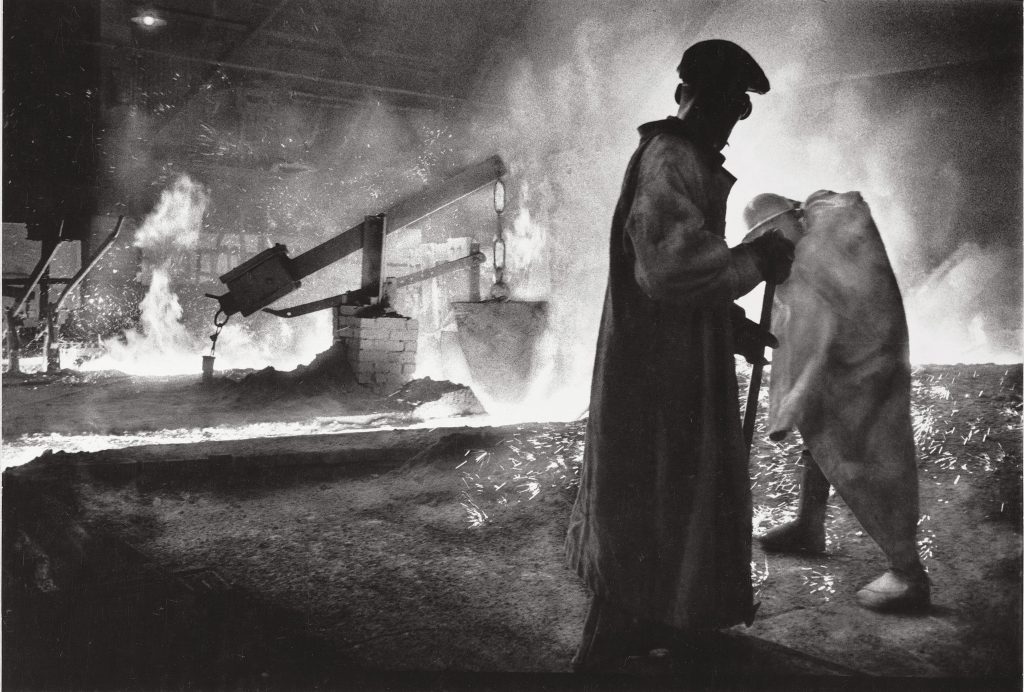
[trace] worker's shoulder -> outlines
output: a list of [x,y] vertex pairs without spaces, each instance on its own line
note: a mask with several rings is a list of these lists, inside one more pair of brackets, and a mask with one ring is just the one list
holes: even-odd
[[669,166],[687,169],[697,169],[712,168],[720,164],[706,154],[701,148],[685,135],[670,131],[663,131],[650,134],[643,155],[643,166]]

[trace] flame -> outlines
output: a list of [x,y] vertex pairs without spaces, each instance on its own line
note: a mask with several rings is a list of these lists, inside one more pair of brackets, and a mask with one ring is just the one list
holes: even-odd
[[[128,330],[121,337],[103,341],[104,354],[83,364],[83,371],[116,370],[131,374],[155,376],[200,373],[202,355],[207,353],[211,344],[206,334],[194,334],[186,328],[179,298],[174,289],[175,276],[183,274],[178,269],[188,258],[187,252],[196,249],[209,196],[204,187],[182,175],[163,193],[156,207],[136,232],[134,245],[144,251],[140,276],[149,278],[149,287],[140,304],[141,318],[138,329]],[[254,320],[244,324],[236,322],[225,326],[218,338],[215,365],[217,369],[273,367],[288,370],[309,362],[331,344],[330,314],[320,313],[286,321],[281,319],[259,325]]]
[[[505,233],[506,251],[507,281],[510,285],[513,297],[520,300],[535,300],[542,299],[550,294],[550,285],[546,261],[548,254],[547,229],[532,219],[530,208],[524,204],[519,210],[509,232]],[[528,198],[528,186],[524,183],[522,195],[525,202]]]
[[999,284],[997,279],[1011,263],[1019,261],[996,249],[983,249],[974,242],[964,244],[924,280],[906,292],[905,298],[910,334],[911,362],[916,363],[1016,363],[1020,362],[1021,342],[1020,316],[1011,310],[998,325],[981,309],[992,297],[1011,290]]
[[182,319],[182,310],[178,298],[171,289],[170,279],[166,267],[151,268],[151,281],[149,289],[140,304],[141,312],[141,329],[126,331],[122,339],[111,339],[103,342],[105,354],[83,364],[82,370],[117,370],[132,374],[182,374],[196,371],[197,343],[186,331]]

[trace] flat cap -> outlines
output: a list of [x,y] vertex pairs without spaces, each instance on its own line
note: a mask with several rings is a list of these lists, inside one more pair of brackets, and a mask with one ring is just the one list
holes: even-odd
[[694,44],[685,51],[677,70],[682,81],[687,84],[721,89],[738,88],[760,94],[768,93],[770,86],[769,81],[763,70],[749,53],[738,45],[730,41],[719,39],[711,39]]

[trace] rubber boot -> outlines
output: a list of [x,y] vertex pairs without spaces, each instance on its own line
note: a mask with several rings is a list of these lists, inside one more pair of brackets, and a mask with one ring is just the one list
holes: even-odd
[[870,610],[887,613],[920,613],[928,610],[930,606],[930,580],[923,568],[901,569],[893,567],[857,592],[856,596],[859,605]]
[[910,542],[909,545],[895,547],[890,554],[890,568],[882,575],[858,591],[856,595],[858,604],[865,608],[880,612],[891,613],[919,613],[927,610],[930,606],[930,580],[917,552],[915,542]]
[[801,455],[801,475],[800,492],[797,516],[795,520],[769,530],[757,539],[766,552],[802,554],[820,554],[825,552],[825,521],[830,484],[808,450],[804,450]]

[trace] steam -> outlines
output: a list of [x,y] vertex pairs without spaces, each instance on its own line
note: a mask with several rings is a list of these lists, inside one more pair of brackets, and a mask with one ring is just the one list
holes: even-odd
[[668,5],[657,5],[648,12],[633,12],[610,3],[588,3],[586,17],[565,2],[540,5],[531,21],[538,29],[521,52],[505,56],[508,69],[491,80],[496,92],[485,96],[503,105],[498,111],[474,114],[471,136],[482,154],[489,148],[498,150],[510,166],[510,212],[515,220],[507,233],[509,252],[507,273],[513,299],[549,301],[548,331],[537,346],[535,376],[525,401],[508,415],[574,419],[587,408],[596,339],[607,278],[608,231],[626,163],[637,141],[636,125],[673,113],[670,85],[667,104],[650,108],[652,81],[656,80],[649,58],[671,71],[674,37],[666,20]]
[[[997,250],[985,250],[973,242],[963,245],[925,279],[906,294],[905,301],[911,335],[912,354],[916,362],[933,363],[959,362],[964,363],[994,362],[1013,363],[1020,361],[1020,331],[1013,326],[1021,318],[1012,308],[992,309],[1008,302],[1003,294],[1008,292],[1001,278],[1019,269],[1017,258]],[[950,311],[949,296],[956,295],[956,309]]]
[[145,219],[136,232],[134,246],[147,251],[147,264],[152,267],[167,268],[182,250],[196,249],[203,218],[210,200],[208,190],[187,176],[181,176],[163,193],[156,207]]
[[[971,168],[981,151],[962,156],[964,128],[976,126],[972,140],[995,118],[1020,119],[1012,98],[997,106],[976,98],[969,86],[951,77],[930,81],[915,77],[810,84],[809,74],[841,74],[848,69],[829,47],[827,37],[850,28],[854,14],[830,5],[798,3],[800,22],[792,14],[741,1],[708,17],[704,31],[688,31],[688,19],[700,15],[701,3],[658,4],[641,12],[628,5],[594,2],[582,10],[562,2],[540,5],[530,20],[536,29],[518,55],[507,55],[508,70],[490,79],[496,91],[486,96],[503,104],[499,113],[477,113],[472,134],[482,151],[493,145],[510,163],[520,211],[517,218],[544,230],[522,235],[531,240],[530,251],[509,259],[509,271],[532,277],[546,274],[547,295],[538,296],[531,281],[523,293],[551,301],[550,342],[540,353],[541,367],[533,387],[537,402],[560,401],[566,413],[585,407],[607,271],[608,231],[628,158],[638,142],[636,126],[674,113],[675,66],[687,44],[706,38],[730,38],[747,48],[767,69],[774,87],[769,95],[754,98],[754,116],[738,125],[725,152],[727,168],[740,178],[731,195],[726,240],[736,245],[745,233],[741,210],[755,194],[770,191],[801,199],[817,190],[860,191],[872,209],[902,290],[911,333],[911,355],[913,362],[1019,362],[1021,343],[1018,206],[1019,172],[986,200],[971,199]],[[1002,228],[964,212],[980,203],[1010,210],[991,214]],[[760,311],[759,289],[741,301],[751,315]],[[992,134],[985,141],[994,155],[1012,159]],[[881,60],[912,60],[892,53]],[[985,235],[987,242],[967,240]]]
[[[209,197],[205,188],[183,175],[163,192],[155,208],[145,219],[136,232],[133,246],[143,250],[139,278],[144,284],[148,278],[149,287],[140,304],[141,314],[140,328],[126,331],[122,338],[103,341],[106,354],[85,364],[84,369],[92,370],[112,369],[134,374],[178,374],[195,370],[195,355],[195,340],[184,328],[180,301],[173,291],[170,274],[174,265],[184,259],[186,251],[195,249]],[[192,368],[185,363],[192,361]]]
[[[1020,277],[1012,259],[1020,254],[1005,247],[989,248],[962,239],[960,212],[968,201],[964,175],[925,141],[929,134],[922,125],[929,103],[922,97],[908,97],[894,113],[878,106],[890,95],[883,85],[865,83],[826,89],[781,92],[766,109],[765,118],[740,122],[729,149],[731,167],[742,175],[733,192],[729,223],[732,242],[738,242],[742,228],[741,205],[759,192],[772,191],[802,200],[816,189],[859,190],[869,204],[901,287],[910,330],[910,354],[913,363],[1019,362],[1021,345],[1019,312],[1006,307],[1020,304]],[[743,302],[749,313],[758,309],[759,290]],[[810,114],[806,101],[814,98],[817,107]],[[981,300],[985,293],[996,300]],[[933,171],[926,178],[920,170]]]
[[[510,229],[506,229],[503,234],[506,245],[506,280],[511,286],[513,298],[519,300],[541,300],[547,298],[551,289],[551,283],[547,258],[548,247],[548,229],[534,220],[527,205],[523,204],[517,213]],[[528,199],[528,183],[523,182],[523,199]]]
[[[175,290],[176,278],[187,280],[187,267],[198,244],[204,216],[211,197],[207,189],[187,176],[180,176],[161,196],[156,206],[137,230],[133,245],[143,251],[139,279],[149,284],[140,306],[140,327],[125,331],[120,337],[103,341],[104,354],[83,364],[85,370],[116,370],[130,374],[147,375],[199,374],[200,356],[209,352],[210,343],[205,334],[197,334],[186,327],[181,302]],[[228,324],[218,339],[216,365],[219,369],[276,367],[288,370],[307,362],[329,346],[331,338],[329,316],[315,315],[296,319],[286,325],[278,322],[263,330],[255,330],[252,325]]]
[[[540,344],[530,401],[575,417],[586,406],[607,273],[608,231],[626,165],[637,143],[636,126],[674,113],[675,66],[687,45],[702,38],[728,38],[746,47],[770,73],[773,91],[754,100],[754,116],[738,125],[725,152],[727,168],[740,178],[732,193],[727,226],[730,245],[744,236],[741,209],[755,194],[770,191],[801,199],[818,189],[859,190],[870,205],[904,294],[914,362],[1020,360],[1019,214],[1019,165],[1009,166],[1015,179],[994,182],[984,219],[978,213],[978,159],[996,154],[997,135],[983,133],[987,150],[972,151],[962,141],[965,129],[991,121],[1020,122],[1015,99],[983,100],[980,89],[946,79],[902,81],[884,78],[830,83],[820,75],[843,74],[845,56],[834,51],[829,39],[854,30],[855,3],[792,3],[651,3],[643,5],[597,0],[588,3],[540,2],[530,8],[530,35],[510,44],[494,63],[504,66],[485,78],[479,100],[491,105],[471,112],[403,112],[378,104],[318,115],[316,127],[281,110],[280,141],[307,143],[304,155],[317,170],[254,189],[239,189],[235,206],[228,191],[216,190],[217,209],[243,208],[265,225],[260,231],[289,246],[292,256],[382,210],[407,193],[437,181],[454,168],[499,152],[509,165],[507,209],[504,214],[508,280],[514,300],[549,300],[549,330]],[[141,363],[181,356],[183,372],[196,372],[199,354],[208,352],[207,336],[186,331],[175,291],[177,264],[163,257],[189,252],[207,203],[204,192],[177,182],[167,192],[185,206],[153,210],[143,249],[150,278],[141,327],[107,348],[125,362],[133,352]],[[231,321],[217,345],[218,368],[234,362],[260,367],[287,353],[295,359],[309,358],[330,343],[329,315],[322,313],[302,320]],[[410,307],[422,321],[417,376],[467,380],[445,303],[454,297],[440,280],[422,291],[424,304]],[[493,224],[488,196],[481,192],[401,233],[409,238],[474,237],[489,256]],[[293,298],[296,303],[329,295],[358,281],[357,255],[310,276]],[[749,315],[757,313],[759,290],[744,300]],[[883,41],[873,39],[861,47],[866,54],[881,51]],[[419,267],[390,267],[385,273],[399,276]],[[486,297],[491,267],[484,266],[482,292]]]

